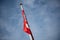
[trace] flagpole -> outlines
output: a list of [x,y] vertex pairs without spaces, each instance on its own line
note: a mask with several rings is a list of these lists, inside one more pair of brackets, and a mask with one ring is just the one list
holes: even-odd
[[[28,34],[30,39],[30,40],[34,40],[34,38],[32,34],[32,31],[31,34]],[[22,2],[20,2],[21,10],[24,10]],[[26,18],[25,12],[23,17],[23,19],[25,15]],[[26,19],[27,21],[27,18]],[[29,25],[28,24],[28,26],[29,26]]]
[[34,40],[34,38],[32,34],[30,35],[29,33],[30,40]]

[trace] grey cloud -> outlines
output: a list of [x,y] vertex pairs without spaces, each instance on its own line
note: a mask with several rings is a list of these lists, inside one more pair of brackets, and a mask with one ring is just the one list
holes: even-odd
[[[60,4],[59,0],[30,0],[26,1],[26,0],[23,2],[24,6],[23,4],[25,11],[26,15],[31,29],[34,36],[35,40],[59,40],[59,32],[60,28],[59,30],[60,26],[59,28],[60,24],[59,25],[60,17],[60,7],[59,2]],[[18,0],[17,4],[15,0],[15,3],[14,0],[12,1],[13,0],[6,2],[8,1],[1,0],[0,2],[1,4],[0,9],[1,9],[0,13],[1,11],[0,15],[1,13],[0,18],[0,31],[1,29],[0,34],[3,34],[0,36],[4,36],[1,38],[5,38],[7,40],[29,40],[29,38],[27,34],[26,35],[24,31],[23,33],[22,27],[23,29],[23,20],[21,15],[21,11],[19,7],[20,7],[19,4],[20,0]],[[1,5],[4,4],[6,5]]]
[[[31,12],[28,11],[26,12],[28,21],[29,21],[33,34],[35,38],[35,40],[60,40],[58,39],[59,31],[59,22],[58,21],[60,17],[60,6],[58,2],[58,0],[36,0],[32,3],[34,4],[33,8],[34,7],[33,9],[29,9]],[[25,11],[26,9],[27,11],[29,7],[30,8],[29,6],[27,9],[26,8],[25,6]],[[30,15],[30,19],[29,16],[28,15]]]

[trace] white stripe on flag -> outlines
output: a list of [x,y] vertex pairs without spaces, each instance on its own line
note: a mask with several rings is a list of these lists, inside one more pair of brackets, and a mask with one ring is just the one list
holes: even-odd
[[26,22],[26,27],[29,28],[28,24]]

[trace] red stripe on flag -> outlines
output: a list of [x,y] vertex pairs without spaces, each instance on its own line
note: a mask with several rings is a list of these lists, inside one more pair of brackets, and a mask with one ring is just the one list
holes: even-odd
[[[24,13],[25,13],[23,9],[22,11],[22,15],[24,19],[24,29],[23,27],[24,32],[29,33],[27,34],[31,34],[31,31],[29,27],[28,22]],[[27,23],[28,27],[26,25]]]
[[29,34],[31,34],[31,30],[25,26],[24,27],[24,32],[25,32]]
[[22,16],[24,16],[24,10],[22,10]]
[[[24,19],[24,31],[29,34],[31,34],[31,31],[30,28],[29,28],[28,23],[26,19]],[[26,25],[27,25],[27,26]],[[27,26],[28,26],[28,27]]]

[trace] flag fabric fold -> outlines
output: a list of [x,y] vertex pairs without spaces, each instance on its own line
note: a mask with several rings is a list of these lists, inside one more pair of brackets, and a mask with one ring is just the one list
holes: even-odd
[[31,31],[29,27],[28,23],[26,19],[24,19],[24,28],[23,29],[26,33],[31,34]]
[[30,30],[28,22],[25,14],[24,9],[22,11],[23,20],[24,28],[23,27],[24,32],[29,33],[27,34],[31,34],[31,30]]
[[23,31],[26,32],[28,35],[29,33],[30,40],[34,40],[33,36],[28,23],[24,10],[23,6],[22,8],[22,2],[20,5],[21,7],[23,19],[23,26],[24,24]]

